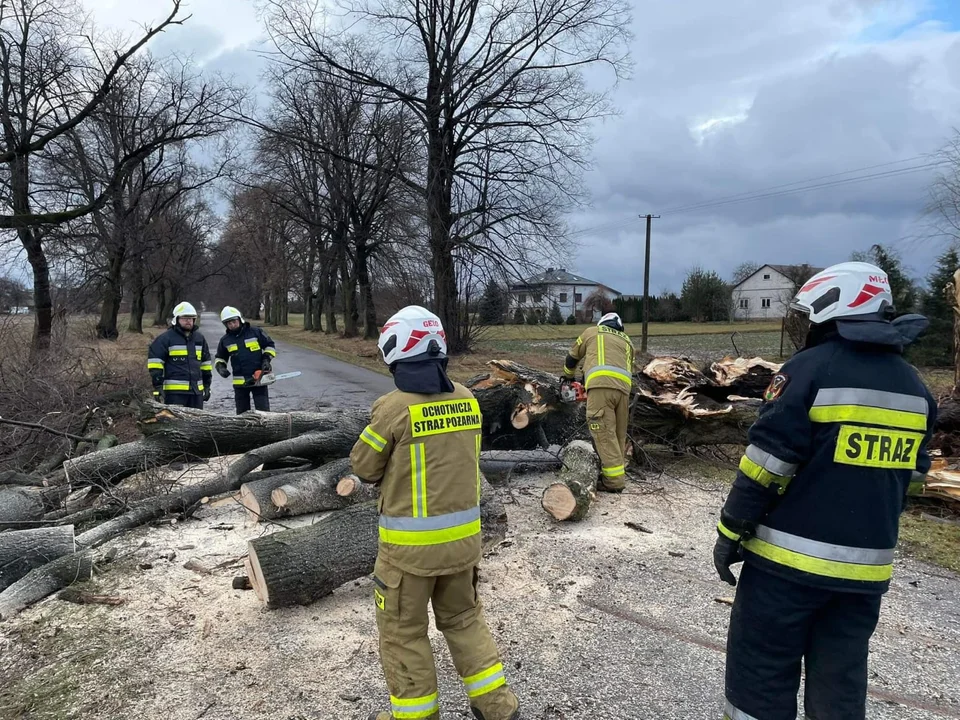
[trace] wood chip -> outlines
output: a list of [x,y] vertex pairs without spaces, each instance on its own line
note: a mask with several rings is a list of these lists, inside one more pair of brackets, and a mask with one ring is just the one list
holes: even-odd
[[125,602],[123,598],[116,596],[98,595],[87,593],[71,588],[67,588],[59,593],[57,597],[61,600],[78,604],[96,604],[113,606],[117,606],[121,605]]
[[628,521],[623,524],[627,527],[636,531],[649,534],[653,534],[654,532],[642,524],[631,521]]
[[211,574],[212,570],[195,559],[191,559],[183,565],[184,568],[203,575],[207,575]]
[[734,598],[730,597],[715,597],[714,600],[715,602],[731,606],[734,604]]

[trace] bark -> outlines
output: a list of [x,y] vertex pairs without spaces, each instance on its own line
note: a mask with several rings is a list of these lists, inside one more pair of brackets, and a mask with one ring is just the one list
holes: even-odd
[[492,482],[504,481],[514,474],[548,472],[559,470],[562,466],[558,447],[555,452],[548,450],[516,451],[482,451],[480,461],[480,467],[485,476]]
[[282,515],[294,516],[323,511],[337,510],[372,498],[370,494],[354,493],[343,496],[338,493],[338,484],[346,477],[352,477],[349,458],[343,458],[324,465],[316,470],[287,477],[287,481],[272,490],[269,503]]
[[361,237],[357,239],[356,264],[356,272],[361,304],[364,330],[363,335],[365,339],[376,340],[379,336],[380,329],[377,319],[375,303],[369,271],[369,249],[365,239]]
[[[361,504],[336,512],[319,522],[305,527],[280,532],[250,541],[246,564],[248,576],[259,599],[270,608],[309,604],[331,593],[343,584],[369,574],[373,571],[378,545],[378,515],[375,502]],[[502,501],[484,480],[481,501],[481,521],[485,546],[502,540],[506,531],[506,516]]]
[[32,570],[25,576],[0,592],[0,619],[5,620],[10,619],[25,608],[73,583],[87,580],[91,577],[93,565],[91,552],[80,552],[61,557]]
[[[347,428],[358,428],[357,437],[368,420],[368,415],[360,411],[341,410],[324,413],[293,412],[289,413],[264,413],[252,411],[239,416],[227,416],[175,406],[165,406],[150,402],[144,405],[145,415],[139,423],[144,439],[69,460],[63,465],[69,481],[75,485],[87,483],[114,483],[136,473],[174,462],[214,456],[244,453],[260,446],[307,433],[341,429],[338,442],[329,452],[339,452],[345,441],[342,437]],[[322,444],[312,446],[317,453],[324,450]]]
[[167,315],[166,316],[167,302],[167,290],[165,282],[161,281],[157,286],[155,299],[156,303],[154,319],[154,327],[162,327],[166,325]]
[[45,508],[43,498],[39,489],[19,486],[0,486],[0,530],[7,523],[19,523],[27,521],[34,521],[42,519],[45,512]]
[[122,276],[125,258],[125,248],[122,244],[110,250],[107,259],[107,272],[102,293],[101,312],[96,328],[97,338],[113,340],[119,337],[118,318],[122,296],[123,285]]
[[591,445],[584,441],[575,441],[566,446],[561,455],[563,466],[560,475],[560,481],[550,485],[543,491],[541,505],[557,521],[578,521],[585,518],[596,496],[596,486],[600,471],[600,462]]
[[0,533],[0,592],[5,589],[35,568],[62,557],[76,552],[73,525],[64,525]]
[[142,260],[139,256],[134,259],[135,267],[131,274],[130,287],[131,304],[130,317],[128,327],[128,331],[134,333],[142,334],[143,330],[143,319],[145,312],[145,291],[143,279],[143,271],[141,265]]

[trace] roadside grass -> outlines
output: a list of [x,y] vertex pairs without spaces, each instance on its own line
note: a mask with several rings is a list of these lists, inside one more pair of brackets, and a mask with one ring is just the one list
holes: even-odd
[[901,516],[900,531],[901,546],[912,556],[938,566],[960,573],[960,525],[947,522],[939,522],[921,517],[923,506],[914,506]]

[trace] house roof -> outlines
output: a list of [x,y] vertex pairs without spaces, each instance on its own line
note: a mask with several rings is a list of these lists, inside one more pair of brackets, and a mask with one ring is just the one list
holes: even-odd
[[569,272],[565,269],[548,268],[545,272],[529,277],[521,283],[511,286],[511,290],[522,290],[533,287],[548,285],[569,285],[596,286],[603,287],[620,296],[619,292],[600,282],[583,277]]
[[791,265],[771,264],[764,264],[755,271],[735,285],[732,289],[735,289],[758,274],[766,268],[770,268],[789,279],[794,272],[805,268],[809,274],[803,279],[806,280],[811,276],[822,271],[824,269],[804,264]]

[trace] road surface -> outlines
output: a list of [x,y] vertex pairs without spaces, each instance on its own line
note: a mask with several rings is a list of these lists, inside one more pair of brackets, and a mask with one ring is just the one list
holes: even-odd
[[[301,370],[302,376],[277,382],[270,387],[271,410],[291,410],[295,409],[314,410],[318,407],[335,407],[368,408],[377,397],[396,388],[391,378],[332,358],[315,351],[276,340],[278,357],[273,364],[276,373]],[[217,412],[234,414],[235,410],[232,377],[224,379],[214,372],[212,396],[204,408]],[[223,327],[216,313],[202,313],[201,327],[213,355],[223,334]]]

